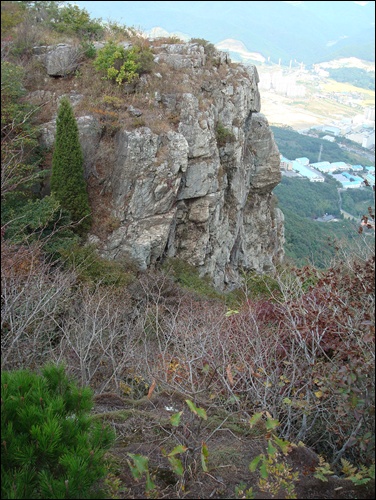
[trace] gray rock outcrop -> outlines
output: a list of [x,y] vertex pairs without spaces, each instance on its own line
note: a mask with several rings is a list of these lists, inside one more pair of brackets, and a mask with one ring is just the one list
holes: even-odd
[[34,48],[34,54],[36,58],[40,60],[45,67],[46,71],[49,76],[65,76],[74,72],[78,67],[80,59],[82,56],[82,49],[76,46],[68,44],[58,44],[53,46],[42,46]]
[[[218,53],[209,65],[203,47],[196,44],[176,44],[154,47],[156,67],[155,74],[143,77],[143,91],[149,100],[147,110],[136,115],[129,110],[129,114],[134,120],[142,118],[143,123],[135,128],[120,124],[117,132],[111,137],[111,158],[103,174],[103,167],[97,169],[102,173],[101,185],[111,199],[111,214],[119,223],[98,246],[98,251],[106,258],[133,262],[142,271],[170,256],[182,259],[196,267],[202,276],[209,276],[218,289],[232,288],[238,284],[241,268],[262,273],[272,271],[283,258],[283,215],[275,205],[273,190],[281,179],[279,153],[266,117],[262,114],[256,67],[231,63],[226,54]],[[95,143],[97,148],[97,158],[107,156],[108,136],[104,142],[92,132],[88,137],[91,159]],[[164,125],[160,131],[152,121],[147,122],[151,110]],[[80,128],[85,151],[85,123],[90,128],[90,118],[86,117]],[[95,161],[91,161],[90,172],[96,172]]]
[[[200,91],[176,93],[169,91],[157,97],[158,107],[180,117],[175,131],[156,134],[147,126],[133,131],[119,130],[115,140],[115,162],[110,181],[113,199],[114,213],[121,221],[120,227],[111,234],[102,249],[102,254],[111,259],[131,259],[142,270],[167,256],[183,259],[200,270],[201,275],[209,275],[217,288],[232,287],[238,282],[240,268],[252,269],[258,272],[270,272],[283,256],[283,215],[278,208],[273,208],[272,191],[281,179],[279,153],[266,118],[260,112],[260,97],[258,89],[258,75],[255,67],[233,67],[225,61],[220,69],[225,73],[222,78],[218,77],[219,70],[207,73],[202,47],[187,44],[164,47],[156,58],[175,69],[190,68],[194,77],[202,81]],[[218,135],[218,126],[224,131],[223,145]]]

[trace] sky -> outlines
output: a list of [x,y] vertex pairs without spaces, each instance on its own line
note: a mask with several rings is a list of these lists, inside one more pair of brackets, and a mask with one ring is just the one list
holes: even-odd
[[[141,27],[143,20],[139,18],[135,19],[133,11],[139,12],[140,4],[145,4],[145,7],[152,3],[158,11],[163,11],[168,4],[174,3],[177,8],[181,4],[189,5],[192,4],[203,4],[211,2],[179,1],[172,2],[166,1],[156,1],[152,2],[134,1],[73,1],[69,2],[77,5],[81,8],[85,8],[92,17],[101,18],[104,20],[110,20],[136,27],[138,23],[141,28],[149,29],[155,26]],[[364,6],[370,3],[369,1],[354,1],[352,2],[338,2],[341,3],[352,3]],[[296,1],[284,1],[283,3],[297,5],[310,2]],[[227,4],[231,4],[231,1],[219,2],[224,5],[224,9]],[[246,3],[261,3],[259,2],[243,2]],[[327,2],[322,2],[320,3],[324,4]]]
[[[305,63],[316,62],[320,59],[327,57],[326,47],[333,47],[330,52],[343,50],[345,46],[358,48],[358,54],[346,53],[346,57],[353,56],[371,60],[373,52],[371,44],[374,43],[374,2],[359,1],[188,1],[71,1],[81,8],[85,9],[93,19],[113,22],[142,31],[150,36],[152,28],[161,28],[166,31],[162,35],[173,34],[184,40],[198,37],[217,45],[228,39],[242,42],[248,51],[254,53],[260,52],[265,57],[275,59],[282,58],[283,65],[292,58]],[[370,45],[366,52],[357,47]]]

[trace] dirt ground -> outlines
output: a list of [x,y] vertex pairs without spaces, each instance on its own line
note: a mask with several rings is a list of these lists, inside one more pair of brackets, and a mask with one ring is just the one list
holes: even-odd
[[283,127],[289,126],[295,130],[301,130],[324,124],[328,121],[322,117],[314,114],[307,111],[295,109],[287,105],[280,105],[263,99],[263,104],[260,112],[265,115],[270,125]]
[[[112,498],[128,499],[151,498],[219,499],[242,498],[265,499],[269,498],[328,499],[372,499],[375,492],[374,481],[362,486],[356,486],[350,480],[331,475],[324,481],[313,477],[320,458],[311,450],[303,446],[293,446],[286,456],[281,454],[278,459],[280,470],[276,475],[281,485],[284,480],[291,488],[290,493],[282,487],[277,493],[273,487],[273,478],[269,476],[263,487],[259,485],[259,471],[250,472],[249,464],[258,455],[266,452],[265,428],[263,423],[250,430],[249,419],[241,414],[218,409],[207,409],[205,420],[191,412],[182,396],[164,393],[154,394],[150,399],[144,397],[137,401],[127,400],[111,393],[95,396],[94,414],[116,430],[116,441],[109,455],[113,465]],[[150,492],[146,492],[146,472],[137,482],[132,475],[130,465],[135,465],[128,453],[149,457],[148,472],[155,486]],[[173,456],[180,459],[183,467],[183,475],[176,475],[166,455],[179,445],[187,446],[186,452]],[[205,443],[208,453],[204,472],[201,460],[202,443]],[[179,425],[172,425],[170,417],[182,411]],[[248,488],[252,488],[252,494],[247,493]],[[295,481],[293,473],[299,473]]]

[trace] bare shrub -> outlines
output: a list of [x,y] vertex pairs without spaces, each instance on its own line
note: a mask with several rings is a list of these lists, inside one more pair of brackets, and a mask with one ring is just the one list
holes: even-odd
[[57,361],[65,360],[68,370],[80,380],[83,385],[90,385],[99,393],[111,390],[119,390],[119,384],[126,377],[129,361],[134,358],[134,345],[137,340],[131,327],[129,306],[123,301],[127,298],[124,289],[120,291],[110,287],[106,289],[97,285],[93,288],[84,286],[77,290],[71,308],[67,311],[59,325],[61,341],[53,354]]
[[[159,273],[141,276],[139,282],[143,297],[137,322],[138,335],[142,340],[141,349],[138,355],[140,361],[138,369],[149,380],[156,380],[160,387],[169,388],[179,392],[196,400],[208,395],[210,390],[210,376],[207,361],[208,344],[211,343],[211,333],[218,327],[218,323],[224,315],[219,315],[214,303],[209,308],[209,304],[199,300],[189,293],[183,291],[167,276]],[[223,304],[218,304],[219,308],[223,311]],[[197,313],[201,307],[201,314]]]
[[25,70],[25,84],[26,88],[31,89],[42,89],[45,85],[46,72],[44,66],[40,61],[35,58],[31,58],[31,59],[24,62],[23,66]]
[[5,368],[37,365],[44,359],[65,360],[69,370],[84,384],[90,384],[99,393],[111,391],[141,397],[151,388],[157,392],[167,390],[202,406],[240,412],[248,418],[256,412],[267,411],[280,422],[280,435],[292,442],[302,441],[336,465],[343,457],[353,462],[370,464],[373,456],[372,434],[374,401],[374,257],[363,260],[347,257],[348,263],[320,272],[309,268],[284,270],[277,275],[278,289],[270,290],[270,298],[248,299],[236,310],[228,310],[222,301],[203,299],[179,287],[172,276],[156,271],[149,271],[127,288],[82,285],[72,289],[75,276],[50,268],[35,252],[21,251],[5,246],[5,259],[2,271],[2,363]]
[[350,266],[338,265],[315,277],[309,269],[300,270],[295,282],[279,280],[283,297],[275,310],[281,345],[286,352],[285,362],[292,362],[300,381],[299,385],[291,385],[292,395],[280,405],[278,417],[284,426],[284,432],[319,449],[336,464],[345,452],[347,457],[368,461],[372,444],[369,437],[372,426],[374,407],[374,256],[363,262],[354,257],[349,259]]
[[160,276],[142,280],[144,299],[143,311],[138,320],[139,337],[143,339],[138,371],[150,381],[155,379],[160,386],[183,394],[197,402],[207,401],[212,406],[224,406],[233,411],[242,411],[249,416],[258,411],[269,411],[280,423],[280,432],[284,438],[297,442],[301,440],[336,463],[344,456],[353,461],[369,463],[372,448],[372,428],[374,405],[374,271],[372,258],[365,263],[350,259],[351,266],[346,269],[339,267],[320,273],[309,268],[294,271],[286,270],[277,276],[279,286],[270,299],[247,300],[239,310],[226,312],[224,305],[218,301],[200,300],[190,294],[174,294],[174,299],[166,290],[174,288],[169,280]]
[[2,240],[1,295],[2,369],[33,368],[49,360],[56,341],[56,320],[70,302],[72,286],[75,280],[75,274],[61,271],[50,262],[45,261],[38,245],[29,248],[25,247],[17,247]]
[[22,60],[26,60],[30,58],[32,54],[33,47],[37,45],[41,40],[40,36],[41,32],[30,17],[26,16],[24,20],[14,29],[13,34],[12,46],[11,50],[11,54],[18,57]]

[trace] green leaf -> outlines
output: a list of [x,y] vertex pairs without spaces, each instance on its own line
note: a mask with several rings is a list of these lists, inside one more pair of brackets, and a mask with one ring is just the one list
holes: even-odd
[[289,453],[291,447],[291,443],[280,438],[276,436],[274,436],[274,440],[275,444],[279,447],[284,455],[288,454],[288,451]]
[[175,457],[172,457],[172,456],[168,458],[169,461],[175,474],[182,476],[184,471],[184,469],[181,460]]
[[263,479],[267,479],[268,478],[267,463],[265,459],[265,457],[263,461],[263,462],[260,467],[260,474]]
[[262,417],[262,413],[255,413],[251,418],[249,422],[251,429]]
[[207,420],[207,416],[206,411],[202,408],[197,408],[197,415],[204,419],[205,420]]
[[199,416],[205,420],[207,419],[207,416],[205,410],[202,408],[197,408],[193,402],[187,399],[188,400],[185,400],[188,406],[193,413]]
[[269,440],[268,443],[267,447],[267,451],[269,456],[274,456],[276,454],[277,450],[272,444],[271,440]]
[[353,476],[355,477],[344,478],[347,480],[351,480],[354,484],[359,486],[365,484],[366,484],[372,479],[370,478],[360,478],[357,476]]
[[328,480],[326,476],[320,471],[318,471],[314,473],[314,477],[324,482],[328,482]]
[[208,471],[208,467],[207,466],[209,453],[208,450],[206,443],[202,442],[201,451],[201,463],[203,471],[206,472]]
[[229,317],[233,315],[234,314],[239,314],[239,311],[237,310],[228,310],[225,314],[226,317]]
[[149,473],[150,472],[147,472],[146,477],[146,487],[145,485],[146,492],[149,492],[155,489],[155,484],[151,479]]
[[187,449],[187,447],[182,445],[178,445],[166,456],[171,457],[175,455],[180,453],[184,453]]
[[262,455],[258,455],[253,459],[249,465],[250,472],[254,472],[256,470],[259,463],[262,457]]
[[148,457],[145,457],[141,455],[137,454],[129,453],[128,451],[127,455],[133,460],[134,464],[134,466],[131,465],[129,461],[128,462],[132,472],[132,474],[135,479],[139,479],[143,474],[148,472]]
[[268,418],[265,425],[267,430],[272,430],[279,426],[279,421],[275,419],[272,419]]
[[181,412],[175,414],[170,417],[170,422],[172,426],[179,426],[181,417],[183,413],[183,411],[179,411]]
[[187,403],[187,404],[189,408],[193,413],[197,415],[197,408],[193,402],[187,399],[187,400],[184,401]]

